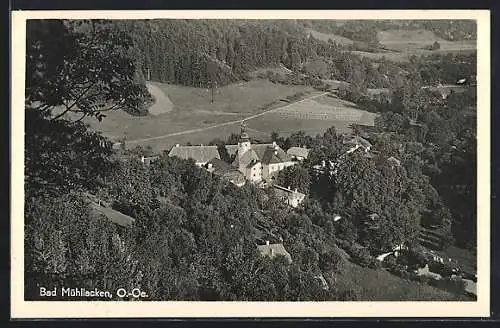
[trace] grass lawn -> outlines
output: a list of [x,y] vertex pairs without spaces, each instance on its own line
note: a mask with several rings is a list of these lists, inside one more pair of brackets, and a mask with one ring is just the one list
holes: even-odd
[[[349,132],[351,124],[373,125],[376,114],[361,110],[354,104],[332,96],[324,95],[288,105],[283,104],[278,110],[246,121],[250,136],[261,141],[269,141],[271,132],[275,131],[285,137],[300,130],[311,135],[321,134],[333,125],[340,132]],[[170,130],[173,135],[156,139],[134,142],[132,137],[128,138],[128,147],[134,147],[138,144],[144,147],[150,146],[154,152],[161,152],[169,149],[176,144],[185,144],[189,142],[194,145],[205,144],[216,138],[224,140],[232,133],[239,133],[240,129],[239,122],[200,131],[189,131],[199,127],[209,127],[217,123],[234,121],[243,118],[243,115],[224,115],[218,112],[211,115],[207,113],[199,113],[195,116],[186,113],[182,116],[174,110],[172,113],[161,115],[156,118],[158,123],[164,119],[173,117],[178,120],[171,122],[167,122],[171,128],[175,121],[177,126],[175,130]],[[146,123],[141,122],[142,118],[138,118],[134,130],[148,137],[152,134]],[[191,123],[194,119],[199,121],[195,123]],[[128,126],[122,126],[125,130]]]
[[131,140],[147,138],[199,128],[208,127],[220,123],[239,120],[247,116],[264,111],[263,106],[295,94],[299,92],[310,92],[314,90],[310,87],[300,86],[287,86],[273,83],[266,80],[254,80],[225,86],[216,90],[214,103],[210,102],[211,95],[206,89],[202,89],[168,84],[154,83],[174,105],[172,111],[154,116],[149,115],[140,117],[130,115],[122,111],[108,112],[102,123],[92,118],[86,121],[92,128],[115,140],[126,136],[127,140]]
[[[239,123],[235,123],[233,124],[206,130],[204,131],[168,137],[159,139],[140,142],[140,147],[151,147],[155,153],[160,153],[165,150],[169,151],[171,147],[177,144],[185,145],[190,142],[193,145],[198,145],[202,144],[206,145],[215,138],[222,140],[227,140],[227,139],[231,133],[239,133],[241,128]],[[264,133],[259,133],[251,130],[247,132],[253,140],[257,139],[263,141],[269,141],[270,137]],[[133,148],[137,144],[129,143],[127,147]]]
[[346,290],[353,286],[359,288],[361,296],[361,301],[466,301],[470,299],[463,295],[455,295],[428,285],[402,279],[382,269],[376,270],[362,267],[347,261],[346,261],[343,273],[337,277],[336,283],[339,290]]
[[[382,51],[378,52],[352,51],[354,53],[375,60],[379,60],[384,57],[388,60],[396,62],[408,61],[413,54],[417,56],[424,55],[439,54],[472,52],[476,50],[477,46],[476,40],[454,41],[448,41],[436,36],[432,31],[421,29],[414,30],[394,29],[379,31],[377,36],[379,41],[389,52]],[[316,38],[320,40],[327,41],[330,39],[341,45],[350,45],[354,43],[353,40],[337,35],[324,33],[311,29],[307,29],[307,33],[311,33]],[[438,41],[440,45],[440,49],[433,51],[422,49],[434,43],[434,41]]]
[[273,113],[267,114],[257,118],[247,121],[248,126],[253,129],[270,133],[270,132],[275,131],[284,136],[287,136],[294,132],[301,130],[308,134],[313,135],[324,133],[330,126],[335,126],[338,132],[349,132],[351,124],[373,125],[376,114],[358,109],[355,104],[327,95],[298,103]]
[[437,54],[444,55],[448,53],[457,53],[459,52],[463,54],[468,53],[474,52],[476,49],[465,49],[459,50],[441,49],[432,51],[428,50],[418,49],[401,52],[373,52],[353,51],[353,53],[375,60],[380,60],[384,58],[389,61],[398,62],[403,62],[408,61],[412,55],[419,56],[425,55],[426,56]]
[[345,45],[353,44],[355,42],[354,41],[348,38],[339,35],[320,32],[312,29],[307,29],[306,32],[312,34],[313,37],[319,40],[327,42],[330,39],[338,44]]
[[156,83],[171,100],[174,104],[174,110],[182,112],[186,112],[197,113],[199,110],[213,112],[236,113],[250,114],[261,112],[260,107],[264,105],[299,92],[312,91],[312,87],[298,86],[291,86],[276,84],[264,79],[258,79],[247,82],[242,82],[233,84],[218,88],[214,92],[214,103],[211,103],[211,91],[203,88],[197,88],[175,85]]

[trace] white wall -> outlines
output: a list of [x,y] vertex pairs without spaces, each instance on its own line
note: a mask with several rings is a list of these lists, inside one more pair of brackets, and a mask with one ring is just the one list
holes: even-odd
[[261,180],[262,180],[262,165],[260,162],[251,167],[246,169],[245,175],[246,179],[250,181],[251,182],[257,182]]

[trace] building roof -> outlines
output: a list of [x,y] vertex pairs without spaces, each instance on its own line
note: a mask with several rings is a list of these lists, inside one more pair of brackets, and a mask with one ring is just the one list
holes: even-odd
[[[283,153],[286,154],[284,150],[276,144],[271,143],[267,143],[263,144],[252,144],[250,149],[254,150],[260,160],[261,159],[263,158],[264,154],[268,148],[275,148],[277,149],[279,153]],[[237,155],[238,149],[238,145],[226,145],[226,147],[227,151],[230,156],[235,155]]]
[[277,185],[273,185],[273,188],[277,190],[278,192],[292,194],[296,194],[300,196],[304,196],[306,195],[302,193],[295,190],[294,190]]
[[237,185],[245,184],[245,179],[242,173],[237,169],[233,167],[228,163],[224,161],[217,158],[213,158],[206,164],[212,164],[212,168],[208,170],[216,175],[221,177],[226,180],[234,183]]
[[293,156],[307,158],[310,150],[306,148],[300,147],[292,147],[288,149],[286,153],[291,156]]
[[233,165],[237,167],[241,165],[241,166],[248,167],[253,162],[261,161],[254,149],[253,148],[248,150],[241,156],[241,157],[237,155],[233,161]]
[[154,161],[158,159],[160,157],[157,155],[155,156],[141,157],[141,160],[144,164],[149,165]]
[[125,227],[132,225],[135,221],[135,219],[111,208],[102,206],[94,202],[89,202],[89,206],[94,213],[103,215],[112,222],[118,225]]
[[175,156],[184,159],[192,159],[196,161],[194,162],[201,163],[205,163],[214,158],[221,159],[218,151],[217,146],[173,146],[169,153],[169,157]]
[[274,244],[258,245],[257,248],[261,255],[264,256],[268,256],[272,258],[273,258],[278,255],[280,255],[285,256],[289,264],[290,263],[292,262],[291,255],[289,254],[281,243],[277,243],[279,244]]
[[370,147],[372,146],[370,142],[363,138],[359,136],[355,136],[355,137],[349,139],[345,139],[344,143],[366,147]]
[[392,156],[387,159],[387,160],[390,164],[398,166],[402,165],[401,164],[400,160],[396,159],[396,158]]
[[261,160],[265,164],[273,164],[277,163],[288,162],[292,160],[291,157],[278,146],[274,147],[271,146],[266,148]]
[[216,157],[214,157],[207,162],[207,165],[211,163],[212,167],[209,171],[214,173],[215,174],[221,175],[233,169],[230,164]]

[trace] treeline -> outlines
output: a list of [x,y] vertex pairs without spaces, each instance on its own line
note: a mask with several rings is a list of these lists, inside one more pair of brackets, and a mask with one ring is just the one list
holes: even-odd
[[[423,56],[419,58],[415,58],[412,60],[418,64],[422,84],[427,85],[435,85],[439,83],[446,84],[454,84],[459,80],[465,78],[467,84],[472,84],[476,83],[477,65],[477,53],[475,52],[470,54],[457,54],[449,53],[442,55],[437,55]],[[409,63],[401,63],[401,67],[404,69],[409,69],[412,64],[411,62]]]
[[295,72],[299,71],[305,63],[315,58],[324,59],[328,64],[328,74],[323,78],[332,79],[340,79],[348,82],[359,83],[364,82],[372,87],[377,87],[381,83],[377,77],[369,59],[355,55],[335,43],[321,41],[307,34],[303,26],[295,20],[150,20],[146,21],[119,21],[113,22],[120,30],[124,31],[134,39],[132,54],[138,68],[143,77],[149,77],[153,80],[202,87],[210,87],[214,82],[220,86],[239,80],[249,78],[248,73],[258,68],[275,67],[281,64]]
[[121,21],[115,23],[121,28],[127,31],[134,39],[135,56],[143,74],[146,76],[148,69],[151,73],[151,79],[159,81],[206,87],[207,83],[214,81],[221,85],[240,79],[250,70],[261,67],[274,66],[282,63],[291,68],[300,65],[300,61],[313,54],[314,47],[305,41],[305,36],[298,25],[292,21],[280,20],[275,21],[227,20],[181,20],[166,19],[162,20],[134,21]]
[[[451,219],[454,236],[458,245],[472,249],[476,248],[476,202],[477,140],[476,119],[477,101],[476,88],[470,86],[461,92],[452,92],[443,100],[441,94],[417,89],[410,91],[403,89],[395,90],[389,100],[385,99],[381,102],[373,98],[364,100],[373,105],[381,114],[375,121],[375,127],[384,137],[377,137],[378,141],[383,140],[382,147],[391,147],[394,155],[399,158],[398,149],[395,145],[410,149],[413,154],[409,163],[430,178],[433,186],[438,192],[451,215]],[[411,102],[406,98],[407,94],[411,95]]]

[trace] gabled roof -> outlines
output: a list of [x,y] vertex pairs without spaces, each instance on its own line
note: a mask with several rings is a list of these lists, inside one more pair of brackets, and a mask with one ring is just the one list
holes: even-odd
[[394,165],[399,166],[401,165],[401,161],[392,156],[387,159],[387,160],[390,164]]
[[262,256],[268,256],[272,258],[273,258],[278,255],[282,255],[286,257],[288,264],[292,262],[291,256],[286,250],[283,245],[284,244],[278,243],[280,244],[258,245],[257,248],[258,250]]
[[213,158],[206,164],[212,164],[212,169],[209,171],[216,175],[221,177],[226,180],[235,183],[236,185],[240,185],[246,183],[243,174],[237,169],[233,167],[228,163],[224,161],[217,158]]
[[302,193],[294,190],[277,185],[273,185],[273,188],[279,192],[281,193],[294,194],[294,193],[301,196],[305,196],[306,195]]
[[348,144],[357,145],[365,147],[370,147],[372,146],[370,142],[363,138],[359,136],[354,136],[356,137],[344,139],[344,143]]
[[278,147],[275,148],[271,147],[267,147],[262,157],[262,162],[265,164],[273,164],[277,163],[288,162],[292,160],[291,157],[280,148]]
[[260,159],[257,154],[253,149],[248,149],[241,157],[237,156],[236,156],[233,162],[233,166],[237,167],[240,165],[245,166],[243,167],[248,167],[249,164],[253,162],[260,161]]
[[169,157],[175,156],[184,159],[192,159],[196,161],[194,162],[201,163],[205,163],[214,158],[221,159],[218,151],[217,146],[173,146],[169,153]]
[[306,148],[300,147],[292,147],[287,150],[287,154],[291,156],[293,156],[307,158],[310,150]]
[[132,225],[135,221],[135,219],[111,208],[102,206],[94,202],[90,202],[89,205],[90,208],[94,213],[103,215],[112,222],[118,225],[125,227]]

